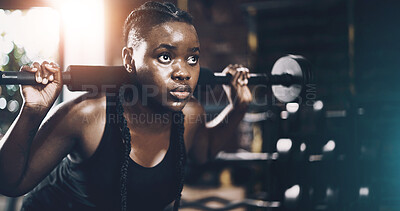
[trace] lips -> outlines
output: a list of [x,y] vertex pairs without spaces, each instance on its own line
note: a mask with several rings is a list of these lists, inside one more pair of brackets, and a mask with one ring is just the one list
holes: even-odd
[[184,100],[188,98],[191,94],[191,88],[192,87],[184,85],[186,86],[179,86],[171,90],[170,93],[172,96],[179,100]]

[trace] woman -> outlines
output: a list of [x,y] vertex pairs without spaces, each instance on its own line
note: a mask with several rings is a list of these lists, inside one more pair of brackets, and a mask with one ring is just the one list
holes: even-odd
[[[19,196],[29,192],[24,201],[22,210],[162,210],[175,199],[174,209],[177,210],[183,185],[183,174],[187,153],[194,161],[204,162],[213,157],[231,137],[229,135],[241,120],[252,95],[247,87],[248,70],[238,65],[230,65],[224,71],[234,76],[230,87],[225,87],[231,103],[215,120],[206,126],[203,107],[191,96],[196,85],[199,73],[199,57],[200,49],[198,37],[189,14],[176,8],[173,4],[167,3],[148,2],[132,12],[126,20],[124,33],[126,44],[121,53],[126,70],[133,76],[132,83],[128,86],[122,86],[119,93],[115,96],[103,93],[84,95],[74,100],[59,105],[46,116],[62,88],[60,69],[56,64],[45,62],[22,67],[21,71],[34,72],[39,86],[22,86],[24,104],[19,115],[1,142],[0,159],[0,189],[3,194],[11,196]],[[129,92],[129,86],[134,86],[140,90],[136,96]]]

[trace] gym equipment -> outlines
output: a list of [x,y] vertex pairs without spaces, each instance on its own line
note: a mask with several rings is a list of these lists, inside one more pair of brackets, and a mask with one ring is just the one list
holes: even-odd
[[[293,101],[297,99],[304,89],[306,85],[313,82],[313,76],[310,63],[302,56],[298,55],[289,55],[282,57],[276,61],[272,69],[271,74],[261,73],[250,73],[250,77],[248,80],[248,85],[266,85],[271,86],[274,96],[280,101],[285,103]],[[228,84],[232,76],[221,73],[214,73],[204,67],[200,74],[198,85],[207,85]]]
[[[296,55],[288,55],[277,60],[272,69],[271,74],[259,73],[250,73],[250,77],[248,80],[248,85],[266,85],[271,86],[274,95],[280,102],[289,102],[293,101],[299,96],[306,85],[312,81],[313,75],[309,63],[304,57]],[[65,72],[62,72],[63,83],[66,84],[70,91],[86,91],[94,86],[103,87],[109,86],[111,88],[123,83],[128,83],[132,80],[131,75],[127,72],[123,66],[96,66],[70,65]],[[0,82],[1,85],[9,84],[34,85],[38,83],[36,83],[34,74],[27,72],[5,71],[1,73]],[[232,76],[229,74],[215,73],[205,68],[201,68],[198,85],[202,86],[206,85],[229,84]]]

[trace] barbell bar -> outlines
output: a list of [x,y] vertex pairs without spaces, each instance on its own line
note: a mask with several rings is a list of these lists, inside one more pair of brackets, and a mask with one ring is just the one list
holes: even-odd
[[[290,102],[296,100],[301,93],[307,83],[311,83],[313,75],[309,63],[304,57],[296,55],[287,55],[277,60],[272,69],[271,74],[261,73],[250,73],[250,77],[248,80],[248,85],[266,85],[271,86],[274,95],[280,102]],[[97,66],[75,65],[70,65],[62,74],[62,79],[70,91],[88,91],[88,88],[95,86],[113,86],[128,83],[132,80],[132,75],[127,72],[123,66]],[[14,84],[25,85],[37,85],[34,74],[29,72],[9,71],[2,71],[0,78],[0,85]],[[229,84],[232,76],[221,73],[214,73],[206,68],[201,68],[199,78],[198,85],[202,86],[206,85]]]

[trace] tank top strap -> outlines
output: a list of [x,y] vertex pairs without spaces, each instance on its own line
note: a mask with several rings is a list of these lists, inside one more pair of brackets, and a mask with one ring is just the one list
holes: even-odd
[[[186,153],[186,149],[184,141],[184,136],[183,138],[184,132],[184,115],[182,111],[176,111],[178,112],[173,112],[172,116],[171,133],[171,142],[174,142],[177,152],[180,152],[182,149],[184,151],[183,156],[183,164],[185,164],[187,160]],[[177,158],[179,161],[180,155],[181,154],[177,153],[176,153]],[[180,139],[182,139],[182,144],[184,144],[181,147]]]
[[69,160],[69,164],[74,167],[78,167],[83,166],[92,165],[97,162],[102,162],[103,157],[109,157],[110,150],[116,152],[116,147],[119,151],[120,144],[115,140],[120,139],[119,133],[120,134],[118,126],[118,117],[116,111],[116,101],[117,97],[112,95],[106,94],[106,103],[105,122],[103,134],[98,146],[93,154],[87,159],[79,163],[75,163]]

